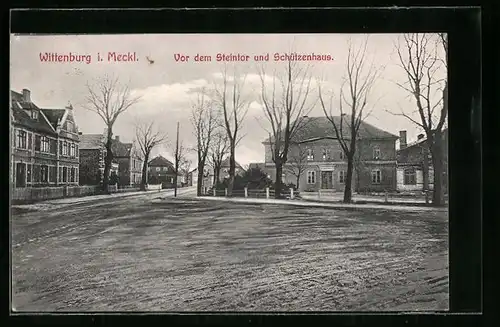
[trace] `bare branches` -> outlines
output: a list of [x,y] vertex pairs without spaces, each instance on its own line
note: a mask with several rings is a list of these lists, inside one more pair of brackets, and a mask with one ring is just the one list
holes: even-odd
[[307,116],[315,104],[309,96],[311,91],[311,76],[309,66],[299,66],[298,62],[287,61],[283,74],[277,76],[275,71],[272,78],[268,78],[262,65],[258,71],[261,83],[261,103],[263,107],[264,116],[269,123],[270,127],[268,131],[269,136],[269,140],[274,161],[279,160],[282,164],[286,163],[290,144],[294,137],[296,132],[300,127],[305,116]]
[[[436,108],[440,106],[446,92],[447,95],[446,78],[439,78],[435,76],[447,67],[446,60],[439,55],[438,50],[440,45],[443,47],[446,57],[447,53],[447,38],[445,34],[441,33],[436,36],[431,34],[405,34],[396,46],[396,51],[398,55],[400,67],[405,71],[407,80],[406,83],[397,83],[401,88],[413,96],[418,112],[419,119],[412,118],[408,113],[402,112],[396,115],[403,116],[417,125],[422,127],[429,136],[435,129],[441,130],[447,115],[447,106],[445,106],[443,100],[443,108],[438,118],[434,113]],[[441,89],[443,93],[443,97],[436,99],[435,93]],[[443,81],[445,85],[443,89]]]
[[196,103],[193,104],[191,114],[191,122],[194,129],[194,135],[196,138],[196,149],[198,156],[198,162],[204,164],[208,153],[213,134],[217,126],[216,115],[214,111],[213,104],[208,97],[204,88],[198,94]]
[[106,75],[92,83],[87,82],[86,86],[87,88],[86,103],[82,106],[88,110],[94,112],[99,115],[103,121],[108,127],[113,125],[120,114],[124,112],[139,101],[140,97],[131,95],[131,91],[128,84],[121,84],[118,77]]
[[368,109],[367,104],[371,102],[370,97],[373,86],[380,76],[384,68],[375,66],[373,59],[368,63],[367,49],[368,41],[367,37],[359,47],[355,48],[350,39],[348,42],[348,53],[346,66],[346,73],[341,84],[338,99],[338,114],[335,115],[333,104],[333,92],[331,93],[330,98],[326,101],[320,84],[319,89],[320,103],[326,118],[330,121],[335,131],[336,137],[342,149],[347,156],[353,156],[355,151],[355,140],[358,136],[359,129],[363,121],[370,115],[374,108]]
[[166,135],[159,131],[155,126],[155,121],[148,122],[142,121],[138,121],[135,125],[136,141],[138,145],[144,160],[147,160],[153,148],[157,146],[162,144],[166,139]]

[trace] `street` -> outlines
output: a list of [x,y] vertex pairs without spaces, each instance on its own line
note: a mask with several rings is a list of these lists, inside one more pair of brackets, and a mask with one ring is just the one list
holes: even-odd
[[[382,210],[346,210],[300,207],[277,204],[229,203],[222,201],[204,201],[181,194],[178,198],[150,193],[136,196],[97,199],[93,201],[68,203],[43,209],[23,210],[14,208],[12,214],[12,307],[17,311],[306,311],[314,310],[345,311],[413,310],[432,311],[448,309],[448,212],[402,212]],[[163,201],[151,201],[161,196]]]

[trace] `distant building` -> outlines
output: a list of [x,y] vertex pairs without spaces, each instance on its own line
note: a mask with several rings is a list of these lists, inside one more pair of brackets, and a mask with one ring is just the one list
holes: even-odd
[[[397,187],[399,191],[424,191],[433,189],[434,175],[434,171],[432,165],[432,157],[428,147],[427,140],[424,134],[420,134],[415,142],[407,143],[407,131],[400,131],[400,148],[397,152]],[[443,173],[444,189],[447,193],[448,185],[448,130],[443,130]]]
[[[221,167],[219,175],[221,182],[224,179],[229,177],[230,162],[229,157],[222,161]],[[235,162],[235,175],[242,175],[245,173],[245,169],[237,162]]]
[[[204,171],[202,185],[202,193],[206,194],[207,193],[209,189],[213,187],[213,172],[210,168],[206,167]],[[194,168],[188,173],[187,184],[188,186],[192,186],[197,187],[198,183],[198,168]]]
[[18,188],[66,185],[78,185],[79,165],[78,153],[79,139],[78,130],[73,113],[73,107],[70,105],[65,108],[48,109],[39,107],[32,102],[30,90],[24,88],[21,93],[11,91],[10,115],[11,119],[11,185]]
[[[140,185],[142,176],[142,160],[138,150],[135,148],[134,143],[122,143],[118,135],[112,141],[112,150],[113,154],[112,165],[110,172],[110,183],[115,179],[120,187]],[[80,162],[81,168],[80,177],[82,181],[82,185],[95,185],[101,183],[104,175],[104,163],[106,155],[106,147],[105,147],[107,131],[102,134],[83,134],[79,136],[82,138],[82,144],[80,148]],[[113,178],[117,174],[117,179]]]
[[[79,149],[80,155],[79,154],[80,164],[80,173],[79,177],[80,181],[80,185],[99,185],[103,181],[106,151],[105,145],[106,137],[102,134],[80,134],[80,145]],[[115,158],[113,159],[110,171],[110,183],[114,185],[113,181],[118,182],[118,171],[119,165]]]
[[[282,181],[286,184],[291,183],[296,184],[298,178],[289,172],[292,165],[301,165],[303,172],[299,178],[299,191],[316,191],[321,190],[344,191],[347,174],[347,160],[341,148],[332,123],[325,117],[305,117],[302,124],[296,131],[292,140],[293,144],[289,148],[288,160],[283,170]],[[396,144],[397,136],[362,121],[357,134],[357,150],[353,170],[352,189],[359,192],[396,190]],[[275,180],[276,173],[271,150],[272,140],[268,139],[263,142],[265,149],[265,169],[271,179]],[[346,122],[350,119],[347,115],[343,120],[344,139],[350,139],[350,131]],[[333,117],[339,127],[342,117]]]
[[[148,163],[148,183],[153,184],[160,184],[161,182],[163,188],[170,188],[174,187],[175,183],[175,168],[172,162],[160,155],[159,155]],[[181,182],[178,177],[178,182],[181,183]]]

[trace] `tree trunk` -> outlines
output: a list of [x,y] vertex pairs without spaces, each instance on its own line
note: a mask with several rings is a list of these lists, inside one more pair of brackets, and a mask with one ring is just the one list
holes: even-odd
[[230,150],[230,165],[229,172],[228,191],[228,196],[231,196],[233,188],[235,176],[235,145],[234,141],[231,141]]
[[201,196],[202,194],[203,185],[204,175],[204,162],[198,162],[198,166],[197,171],[198,169],[197,178],[197,196]]
[[300,174],[296,176],[296,190],[298,191],[300,190],[299,186],[300,188],[300,177],[301,175]]
[[177,190],[178,174],[178,164],[176,163],[174,179],[174,197],[177,197]]
[[148,182],[147,179],[147,168],[148,164],[149,154],[146,154],[144,158],[143,166],[142,169],[142,173],[140,189],[143,191],[146,191],[146,186]]
[[282,185],[282,181],[283,167],[282,162],[278,159],[276,160],[275,161],[275,168],[276,172],[275,181],[275,198],[278,199],[279,199],[281,195]]
[[436,133],[434,137],[434,142],[432,148],[431,147],[432,161],[434,172],[433,191],[432,204],[435,206],[441,206],[445,205],[443,187],[443,164],[442,141],[442,137],[440,133]]
[[348,156],[347,169],[345,184],[344,195],[343,202],[346,203],[351,203],[352,199],[352,187],[353,167],[353,156]]
[[109,187],[108,189],[112,158],[113,160],[112,145],[112,130],[109,126],[108,129],[106,144],[106,151],[105,162],[103,178],[103,192],[109,194]]

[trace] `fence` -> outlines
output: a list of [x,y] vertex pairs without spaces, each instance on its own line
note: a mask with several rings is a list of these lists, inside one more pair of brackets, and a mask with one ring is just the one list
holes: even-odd
[[[231,197],[259,198],[275,198],[275,190],[270,188],[260,189],[252,189],[244,188],[244,190],[232,190]],[[281,197],[284,198],[293,199],[299,197],[299,193],[292,189],[287,190],[282,190]],[[227,188],[223,190],[219,190],[213,189],[211,193],[207,195],[218,197],[216,196],[225,196],[225,197],[229,196]]]
[[162,189],[162,185],[161,183],[159,184],[147,184],[146,189],[149,190],[154,190],[161,191]]
[[[15,203],[34,202],[38,201],[56,199],[70,197],[88,196],[102,194],[102,190],[101,186],[95,185],[89,186],[70,186],[48,187],[39,187],[17,188],[12,188],[12,202]],[[129,192],[139,190],[139,188],[130,188],[118,189],[117,185],[109,185],[108,188],[109,192],[116,193]]]

